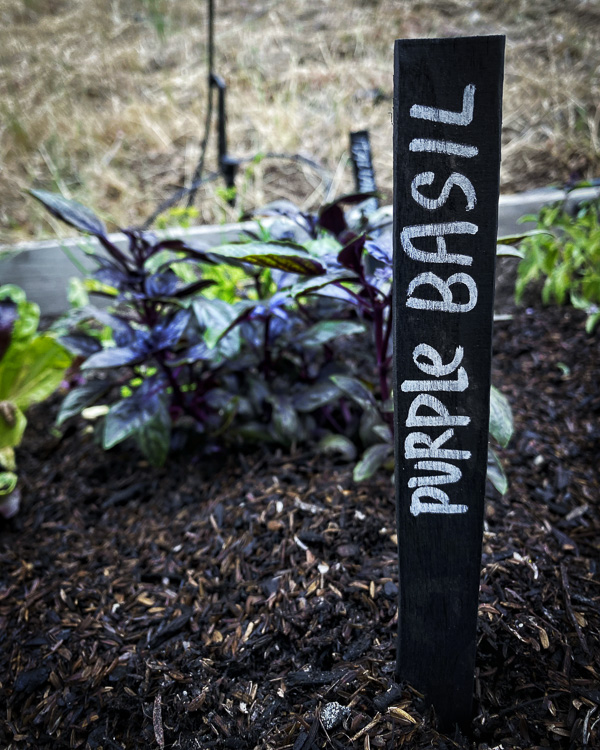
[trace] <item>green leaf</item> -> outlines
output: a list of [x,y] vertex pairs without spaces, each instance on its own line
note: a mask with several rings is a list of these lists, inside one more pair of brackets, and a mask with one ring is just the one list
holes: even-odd
[[39,307],[35,302],[23,301],[18,306],[19,317],[14,326],[12,337],[13,346],[22,346],[35,336],[39,323],[40,311]]
[[11,333],[10,347],[21,347],[27,343],[36,333],[39,322],[40,313],[39,306],[32,302],[27,301],[25,293],[21,288],[15,285],[10,284],[0,287],[0,300],[9,299],[17,305],[18,312],[18,316],[14,323]]
[[356,447],[350,439],[341,435],[328,435],[321,439],[317,446],[320,451],[327,455],[340,455],[344,459],[348,461],[354,461],[356,457],[357,451]]
[[17,407],[12,401],[0,401],[0,450],[14,447],[19,445],[22,439],[27,424],[27,420],[22,410]]
[[326,269],[316,260],[307,253],[302,246],[291,243],[273,242],[254,242],[239,244],[222,245],[212,249],[210,254],[220,258],[248,263],[262,267],[279,269],[286,272],[312,276],[324,274]]
[[528,284],[537,280],[540,275],[540,271],[535,248],[527,248],[525,252],[525,258],[519,263],[517,271],[517,281],[515,289],[515,297],[517,302],[520,302],[524,291]]
[[16,488],[17,482],[17,475],[12,472],[8,472],[0,471],[0,497],[8,495]]
[[525,257],[525,252],[517,248],[508,246],[509,247],[498,246],[495,254],[499,257],[512,257],[522,259]]
[[370,447],[366,450],[360,460],[354,468],[353,475],[354,482],[360,482],[372,477],[375,473],[386,461],[393,451],[393,447],[389,444],[377,444]]
[[573,306],[578,309],[586,311],[590,309],[591,303],[575,290],[572,290],[570,294],[570,299]]
[[82,288],[82,294],[99,294],[111,297],[116,297],[118,294],[118,290],[114,287],[111,286],[96,279],[91,278],[87,278],[83,280]]
[[93,404],[106,394],[111,387],[111,383],[107,383],[103,381],[91,381],[70,391],[62,402],[56,422],[57,426],[61,425],[69,418],[78,414],[85,408]]
[[508,487],[508,481],[498,457],[491,447],[488,447],[487,474],[487,478],[492,484],[501,494],[506,494]]
[[[513,245],[522,242],[528,238],[543,235],[548,235],[552,236],[552,233],[545,230],[537,229],[512,235],[507,235],[497,238],[497,245]],[[536,220],[536,217],[530,217],[529,220]]]
[[0,449],[0,469],[10,471],[16,471],[16,464],[15,455],[13,447],[6,447]]
[[306,348],[318,347],[342,336],[348,336],[363,333],[366,331],[364,324],[350,321],[323,320],[315,324],[298,336],[297,341]]
[[586,321],[585,329],[588,334],[591,334],[596,326],[600,320],[600,311],[589,316]]
[[71,308],[74,308],[78,309],[86,307],[90,302],[88,293],[85,287],[85,283],[82,279],[75,277],[71,277],[68,282],[67,291],[67,299]]
[[504,447],[508,444],[512,436],[514,427],[513,422],[512,411],[507,398],[495,387],[491,385],[490,396],[490,410],[489,431],[497,442]]
[[71,355],[50,336],[45,335],[37,337],[28,343],[26,347],[16,351],[10,348],[0,364],[0,401],[4,400],[11,401],[23,411],[33,404],[42,401],[54,392],[61,382],[65,371],[71,364]]
[[538,215],[534,214],[526,214],[519,218],[517,221],[518,224],[529,223],[538,221]]

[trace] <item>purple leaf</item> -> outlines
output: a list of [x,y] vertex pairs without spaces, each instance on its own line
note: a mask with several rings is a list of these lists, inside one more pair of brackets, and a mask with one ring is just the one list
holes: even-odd
[[56,422],[57,426],[59,426],[71,417],[78,414],[87,407],[95,403],[111,389],[112,382],[104,380],[93,380],[70,391],[63,401]]
[[377,404],[373,395],[360,380],[342,375],[333,375],[330,378],[341,391],[342,391],[365,411],[373,414],[378,415]]
[[286,443],[288,442],[292,443],[299,438],[301,431],[301,427],[297,413],[293,406],[292,401],[289,397],[273,394],[268,399],[273,406],[272,417],[273,427],[278,436]]
[[145,289],[147,296],[152,298],[157,297],[165,297],[172,296],[176,291],[180,283],[180,281],[176,274],[171,270],[167,270],[166,272],[153,274],[146,279],[145,285]]
[[111,408],[105,420],[103,442],[104,449],[108,449],[129,437],[135,436],[143,452],[154,464],[159,465],[164,462],[168,450],[170,437],[170,419],[164,389],[164,383],[156,378],[148,378],[133,395],[120,401]]
[[324,207],[319,213],[319,226],[324,229],[337,236],[347,229],[347,226],[343,210],[337,203],[334,203]]
[[121,267],[127,270],[129,269],[129,264],[125,255],[120,249],[103,235],[96,235],[100,243]]
[[91,336],[83,334],[70,334],[60,338],[59,342],[71,352],[77,355],[88,357],[102,349],[100,342],[95,338]]
[[271,270],[271,277],[275,284],[278,290],[279,290],[291,287],[297,280],[297,274],[289,273],[275,269]]
[[16,304],[9,299],[0,300],[0,360],[2,359],[11,342],[13,328],[18,316],[18,309]]
[[103,223],[87,208],[75,201],[67,199],[58,194],[42,190],[32,190],[28,191],[32,196],[42,203],[51,214],[80,231],[91,234],[98,237],[106,237],[106,230]]
[[326,380],[317,383],[303,391],[293,398],[293,405],[298,412],[311,412],[323,406],[339,399],[342,394],[339,388],[330,380]]
[[385,244],[381,244],[372,240],[367,240],[364,246],[366,251],[373,259],[386,265],[390,265],[392,261],[391,252],[391,247],[387,248]]
[[334,282],[351,281],[357,281],[355,274],[347,270],[342,269],[340,270],[331,271],[325,276],[306,279],[295,284],[290,293],[292,297],[314,293],[325,287],[334,288],[331,286]]
[[347,225],[342,207],[341,209],[342,204],[357,204],[362,202],[369,198],[376,197],[377,193],[369,192],[367,193],[357,193],[345,195],[338,198],[332,203],[324,206],[320,209],[318,222],[319,226],[331,232],[337,236],[347,229]]
[[361,203],[370,198],[379,197],[379,193],[376,191],[371,191],[369,192],[364,192],[354,193],[343,195],[337,198],[334,203],[337,204],[356,204]]
[[338,262],[344,267],[352,270],[359,274],[360,274],[362,267],[362,253],[365,242],[364,234],[355,238],[340,251],[337,257]]
[[218,283],[213,280],[208,279],[204,279],[190,284],[179,289],[173,294],[174,297],[179,299],[188,296],[192,295],[204,289],[214,285]]
[[104,310],[94,308],[92,312],[96,320],[112,329],[113,337],[117,346],[120,347],[131,345],[136,341],[136,331],[128,322],[119,316],[109,313]]
[[316,238],[316,228],[317,222],[316,217],[308,213],[303,212],[290,202],[285,201],[283,205],[267,205],[264,208],[254,212],[253,216],[269,216],[285,218],[297,225],[301,229],[306,232],[312,237]]
[[155,327],[152,331],[151,335],[152,349],[155,351],[173,347],[178,343],[188,324],[191,314],[188,310],[179,310],[165,326],[160,325]]
[[136,348],[130,347],[113,347],[99,351],[88,358],[82,365],[82,370],[118,367],[126,365],[132,365],[138,363],[144,359],[146,352],[143,352]]
[[264,306],[250,304],[244,308],[229,324],[218,336],[217,341],[221,341],[225,336],[237,326],[253,320],[257,315],[260,310],[265,311]]
[[341,337],[365,332],[365,326],[361,323],[352,321],[338,320],[321,320],[310,327],[297,336],[296,341],[306,348],[312,348],[321,346]]
[[347,302],[347,303],[360,308],[363,306],[361,301],[358,297],[342,286],[339,286],[335,284],[331,284],[313,292],[316,296],[329,298]]
[[102,283],[120,290],[124,287],[129,278],[126,273],[118,269],[106,267],[99,269],[93,273],[93,278],[101,282]]
[[209,361],[215,358],[217,353],[215,349],[209,349],[207,345],[203,342],[197,344],[177,353],[175,359],[169,359],[167,364],[171,367],[177,367],[184,364],[192,364],[199,361]]

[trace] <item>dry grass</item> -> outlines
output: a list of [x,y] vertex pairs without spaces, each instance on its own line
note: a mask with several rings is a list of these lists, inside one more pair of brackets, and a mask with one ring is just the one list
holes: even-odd
[[[594,0],[296,0],[217,0],[215,69],[228,81],[229,145],[232,155],[247,156],[259,152],[301,152],[324,164],[334,176],[333,192],[352,190],[352,174],[347,162],[348,132],[369,128],[379,186],[391,197],[392,179],[391,111],[393,39],[403,37],[499,33],[507,34],[502,183],[505,191],[600,175],[600,75],[598,51],[600,8]],[[0,0],[0,243],[54,232],[57,228],[22,192],[31,185],[60,191],[87,204],[118,225],[140,223],[176,187],[190,182],[199,153],[206,109],[206,3],[202,0],[108,0],[100,4],[82,0]],[[215,183],[204,189],[197,200],[203,222],[216,222],[280,196],[313,206],[325,197],[319,175],[295,164],[266,160],[243,171],[238,179],[240,205],[230,210]],[[213,137],[207,163],[208,170],[216,169],[216,141]]]

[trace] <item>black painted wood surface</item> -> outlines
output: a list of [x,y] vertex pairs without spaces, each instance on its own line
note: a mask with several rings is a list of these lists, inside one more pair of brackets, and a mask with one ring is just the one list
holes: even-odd
[[396,488],[400,577],[397,678],[411,683],[432,702],[443,725],[466,724],[471,718],[488,435],[491,350],[499,178],[504,36],[395,41],[394,148],[394,317]]

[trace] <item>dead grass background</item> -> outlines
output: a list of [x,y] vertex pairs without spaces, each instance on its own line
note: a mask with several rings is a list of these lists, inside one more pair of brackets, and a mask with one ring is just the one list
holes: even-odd
[[[215,69],[228,81],[229,151],[237,157],[273,151],[305,154],[322,163],[334,176],[332,194],[353,189],[347,151],[350,130],[369,129],[378,184],[391,199],[392,183],[391,105],[394,38],[506,33],[507,37],[504,114],[502,188],[506,192],[600,175],[600,3],[596,0],[220,0],[216,0]],[[0,243],[56,233],[59,225],[22,193],[28,186],[57,190],[90,206],[111,222],[122,226],[139,223],[178,186],[189,184],[198,158],[207,101],[206,1],[195,0],[0,0]],[[202,189],[196,202],[202,222],[218,222],[281,196],[312,207],[325,198],[319,174],[295,164],[265,160],[242,170],[238,178],[239,202],[234,210],[225,203],[219,181]],[[206,169],[216,169],[216,133],[210,143]]]

